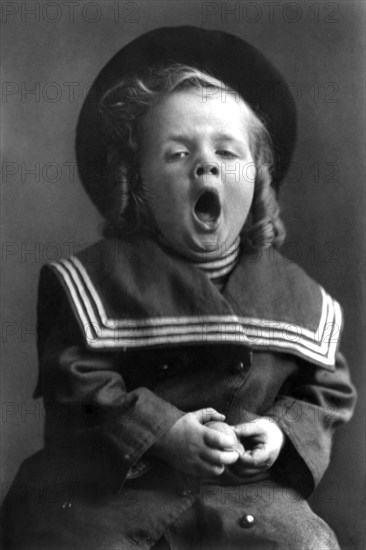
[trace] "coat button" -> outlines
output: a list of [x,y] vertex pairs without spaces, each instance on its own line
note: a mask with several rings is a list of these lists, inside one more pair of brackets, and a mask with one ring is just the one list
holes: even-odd
[[170,366],[166,363],[162,364],[161,364],[159,368],[159,369],[161,372],[165,372],[168,371],[169,367]]
[[242,528],[249,528],[253,527],[256,523],[256,521],[255,517],[251,514],[245,514],[240,518],[239,523]]
[[244,370],[245,365],[244,365],[243,361],[241,361],[237,363],[234,368],[234,372],[237,373],[242,372],[240,371]]
[[62,505],[62,507],[64,510],[69,509],[72,507],[72,502],[70,501],[65,501]]

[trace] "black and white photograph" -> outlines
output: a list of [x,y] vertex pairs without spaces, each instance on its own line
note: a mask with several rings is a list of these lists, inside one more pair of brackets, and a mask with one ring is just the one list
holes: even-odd
[[116,0],[3,0],[1,4],[1,455],[0,549],[18,550],[366,550],[365,435],[365,26],[366,5],[363,0],[256,0],[252,1]]

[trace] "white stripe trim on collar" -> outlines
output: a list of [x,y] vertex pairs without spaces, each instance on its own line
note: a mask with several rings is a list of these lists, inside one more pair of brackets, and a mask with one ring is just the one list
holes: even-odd
[[333,367],[342,323],[342,313],[339,304],[334,300],[321,288],[322,300],[322,312],[318,326],[313,331],[299,325],[271,320],[231,315],[221,315],[166,317],[139,319],[112,319],[108,318],[101,299],[82,263],[77,258],[73,257],[68,260],[62,260],[51,264],[63,282],[73,306],[87,346],[92,349],[123,349],[177,344],[204,343],[228,343],[245,345],[257,349],[270,349],[292,353],[326,367]]

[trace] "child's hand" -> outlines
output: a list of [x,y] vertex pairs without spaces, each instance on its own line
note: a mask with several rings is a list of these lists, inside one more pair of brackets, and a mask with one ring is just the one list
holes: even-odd
[[205,424],[205,426],[216,430],[226,434],[230,435],[235,443],[230,446],[227,450],[236,450],[238,453],[238,457],[244,454],[244,448],[238,437],[234,427],[222,421],[212,420]]
[[268,470],[274,463],[278,457],[285,441],[285,437],[282,431],[272,418],[258,417],[256,419],[235,426],[235,431],[238,437],[245,447],[245,452],[240,456],[238,461],[232,469],[239,475],[254,475]]
[[199,476],[217,476],[223,473],[226,465],[232,464],[238,460],[239,452],[232,447],[237,444],[235,435],[223,433],[203,425],[212,420],[223,421],[225,417],[213,409],[203,409],[194,412],[188,413],[181,417],[159,441],[153,445],[152,452],[174,467],[189,474]]

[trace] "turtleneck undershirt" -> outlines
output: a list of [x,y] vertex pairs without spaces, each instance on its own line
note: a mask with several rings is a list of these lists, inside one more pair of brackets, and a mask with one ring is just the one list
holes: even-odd
[[222,253],[219,258],[212,259],[209,252],[207,252],[206,257],[199,262],[193,262],[195,266],[201,269],[210,279],[220,291],[224,288],[230,274],[237,263],[240,251],[240,239],[239,235],[231,247],[227,249],[223,246]]
[[[196,261],[191,260],[191,263],[203,271],[217,288],[221,292],[224,288],[230,274],[235,267],[239,259],[240,249],[240,235],[229,248],[226,248],[225,243],[223,244],[220,256],[218,258],[212,259],[212,251],[203,252],[200,261],[194,260]],[[165,239],[160,236],[158,239],[161,246],[171,254],[173,252]],[[185,258],[185,261],[190,261]]]

